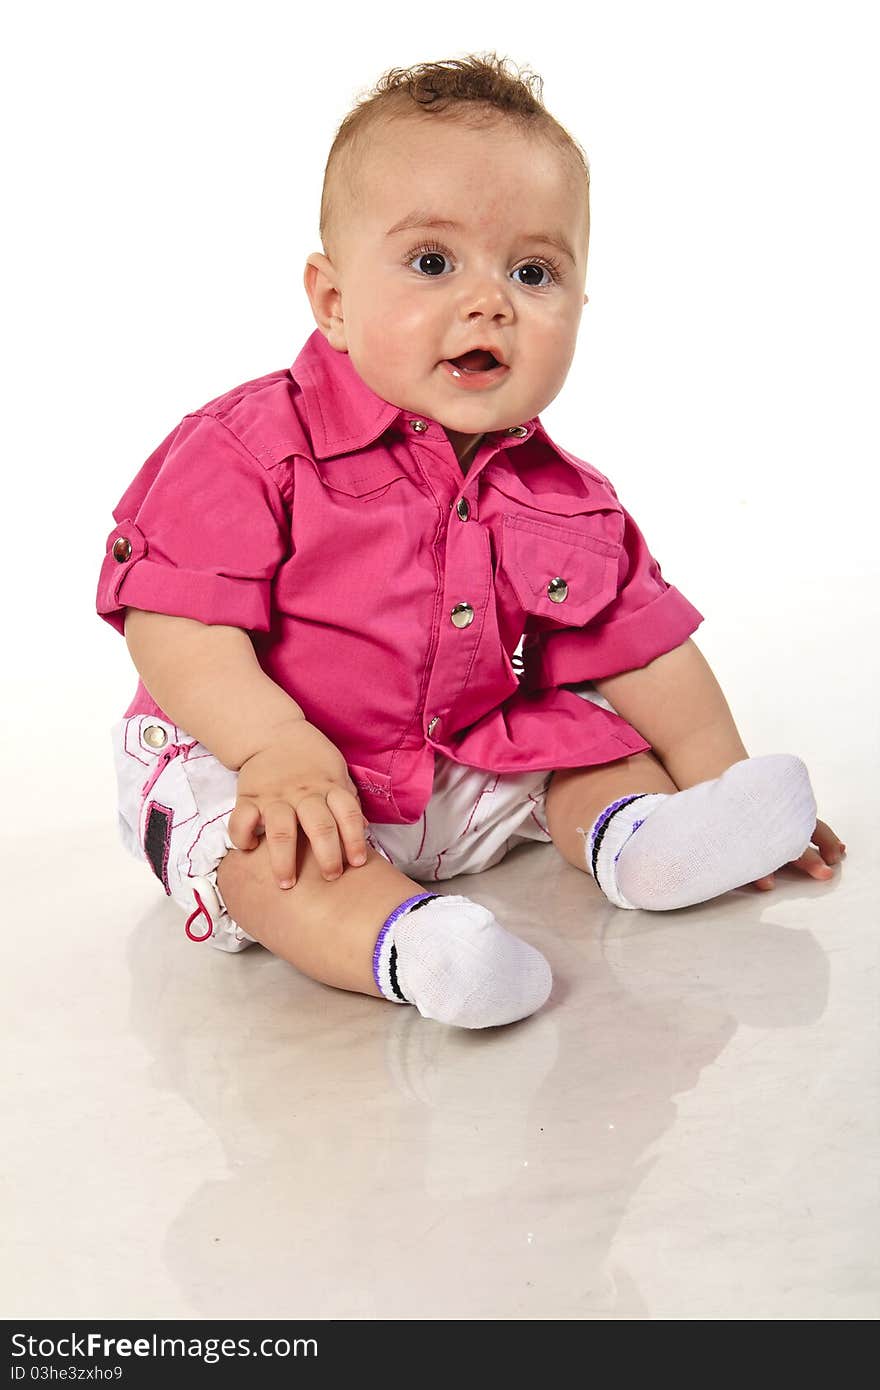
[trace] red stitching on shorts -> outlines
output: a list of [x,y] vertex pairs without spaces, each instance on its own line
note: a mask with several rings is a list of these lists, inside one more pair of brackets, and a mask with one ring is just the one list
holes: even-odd
[[[530,816],[544,833],[550,836],[548,825],[542,823],[538,817],[533,806]],[[528,792],[529,800],[538,805],[543,798],[539,798],[534,796]]]
[[497,788],[499,780],[501,774],[496,774],[494,784],[490,787],[484,787],[478,795],[467,820],[464,827],[463,834],[467,832],[475,815],[480,802],[484,796],[494,793]]
[[[434,880],[439,882],[439,872],[444,856],[450,853],[462,842],[471,826],[477,810],[483,797],[492,794],[496,791],[500,778],[502,774],[498,773],[492,785],[483,787],[476,797],[463,829],[456,839],[442,851],[437,854],[434,866]],[[427,818],[427,807],[424,814]],[[420,851],[424,842],[424,835]]]
[[552,839],[548,826],[541,823],[534,810],[530,814],[530,818],[533,819],[543,833],[547,834]]
[[[193,869],[193,855],[203,834],[218,821],[223,821],[230,816],[235,804],[226,810],[219,813],[209,820],[203,822],[194,841],[190,845],[186,852],[187,856],[187,863],[190,871]],[[190,872],[188,875],[189,877],[198,876]]]
[[423,813],[422,821],[423,821],[422,835],[418,850],[415,856],[416,861],[420,858],[425,842],[427,835],[427,807]]

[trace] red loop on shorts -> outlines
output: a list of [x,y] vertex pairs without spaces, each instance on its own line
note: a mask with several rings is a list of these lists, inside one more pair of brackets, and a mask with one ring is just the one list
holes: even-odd
[[[210,938],[213,933],[213,921],[197,890],[193,889],[194,895],[198,904],[198,908],[193,912],[187,920],[185,926],[185,930],[188,937],[195,942],[201,942]],[[205,916],[208,923],[208,930],[205,934],[200,936],[195,934],[191,929],[191,924],[202,912]]]

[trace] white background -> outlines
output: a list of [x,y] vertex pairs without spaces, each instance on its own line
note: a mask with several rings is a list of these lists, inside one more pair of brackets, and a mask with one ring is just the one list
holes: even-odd
[[822,810],[821,774],[849,761],[856,775],[876,775],[877,498],[878,264],[876,47],[867,3],[582,3],[570,9],[514,1],[317,8],[259,0],[242,3],[19,5],[6,25],[2,80],[4,128],[4,592],[6,599],[5,824],[38,836],[51,824],[115,820],[109,728],[130,701],[137,679],[123,640],[95,615],[95,589],[114,506],[141,464],[184,414],[240,382],[291,364],[314,325],[301,279],[306,255],[319,248],[318,217],[324,162],[339,121],[387,68],[493,50],[543,77],[545,104],[587,151],[592,175],[592,241],[579,346],[565,389],[541,416],[557,441],[610,476],[665,573],[706,617],[694,637],[723,685],[750,753],[796,751],[810,766]]

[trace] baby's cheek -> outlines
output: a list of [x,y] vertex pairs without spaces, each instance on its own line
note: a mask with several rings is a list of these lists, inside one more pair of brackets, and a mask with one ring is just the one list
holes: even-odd
[[530,344],[545,378],[549,385],[560,389],[566,378],[574,356],[577,344],[577,324],[572,322],[565,316],[560,316],[559,321],[542,325],[540,332],[536,332]]
[[414,379],[418,362],[425,351],[403,331],[403,326],[395,319],[391,318],[395,325],[393,334],[388,331],[389,318],[385,317],[385,324],[372,324],[360,334],[352,359],[357,371],[367,385],[381,397],[401,406],[407,404],[399,399],[401,390]]

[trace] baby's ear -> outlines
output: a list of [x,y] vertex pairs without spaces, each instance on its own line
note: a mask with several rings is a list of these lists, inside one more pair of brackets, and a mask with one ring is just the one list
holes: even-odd
[[315,322],[333,346],[342,349],[346,346],[344,340],[336,341],[341,333],[342,318],[341,307],[341,294],[338,288],[336,269],[324,253],[316,252],[308,256],[304,270],[303,283],[310,302]]

